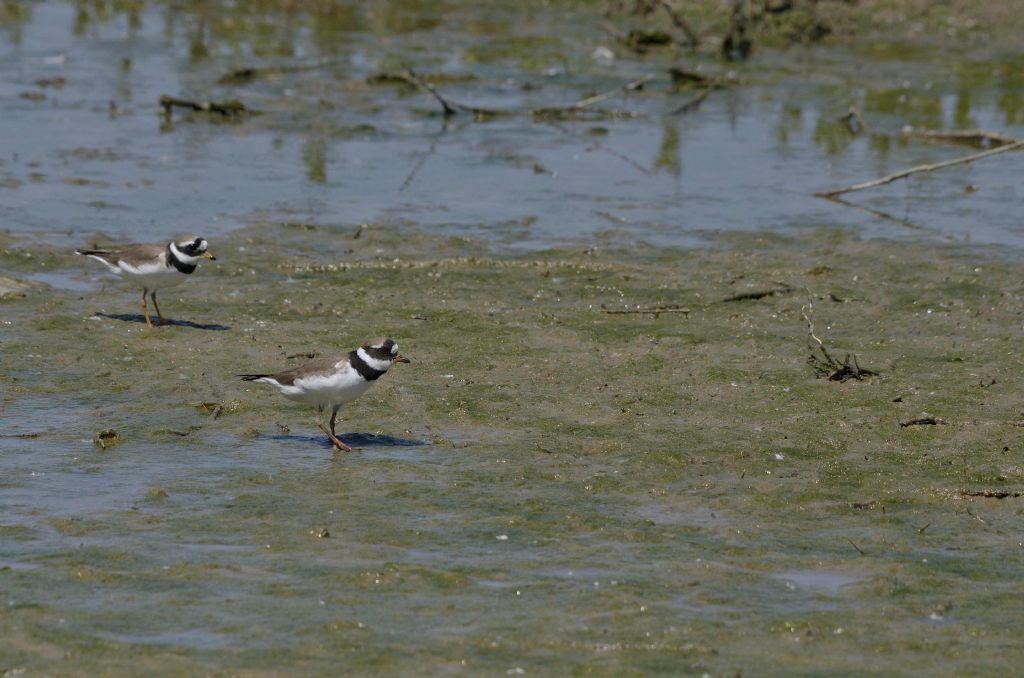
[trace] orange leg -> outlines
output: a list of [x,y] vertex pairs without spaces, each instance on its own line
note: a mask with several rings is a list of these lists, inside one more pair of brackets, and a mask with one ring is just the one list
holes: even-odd
[[158,316],[158,325],[162,325],[164,322],[164,320],[157,304],[156,295],[156,290],[153,290],[150,295]]
[[330,421],[330,430],[332,439],[336,446],[340,445],[340,449],[347,451],[352,451],[351,447],[341,441],[336,435],[335,429],[337,416],[340,406],[335,406],[332,411],[332,415]]
[[143,294],[140,302],[145,320],[150,329],[154,328],[153,327],[148,311],[146,300],[148,289],[144,288]]
[[[338,438],[333,431],[335,420],[335,416],[332,417],[330,430],[323,424],[321,416],[322,414],[322,407],[317,405],[316,412],[316,423],[319,429],[326,434],[331,441],[334,447],[343,451],[351,451],[352,448],[347,445]],[[335,415],[336,415],[337,410],[335,410]]]

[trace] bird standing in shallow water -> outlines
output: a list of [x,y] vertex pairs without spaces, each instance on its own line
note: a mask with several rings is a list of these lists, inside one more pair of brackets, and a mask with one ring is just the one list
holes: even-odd
[[[411,362],[398,352],[398,345],[393,339],[388,338],[369,341],[357,349],[345,355],[324,356],[293,369],[274,374],[251,374],[239,375],[243,380],[267,383],[277,387],[284,396],[292,400],[314,405],[316,409],[316,424],[328,437],[336,449],[347,451],[352,449],[338,438],[335,430],[337,414],[341,406],[359,397],[396,362],[405,363]],[[329,405],[332,409],[329,430],[322,422],[322,413]]]
[[147,326],[153,327],[147,308],[146,295],[150,295],[158,316],[158,325],[164,321],[156,300],[156,293],[158,289],[179,284],[194,272],[201,259],[216,259],[208,250],[208,242],[201,237],[190,236],[163,244],[129,246],[121,249],[101,250],[75,250],[77,254],[102,262],[111,272],[143,285],[143,295],[140,301]]

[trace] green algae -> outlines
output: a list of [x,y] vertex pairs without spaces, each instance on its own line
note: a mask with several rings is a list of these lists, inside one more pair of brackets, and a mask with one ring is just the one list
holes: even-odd
[[[130,490],[133,509],[54,518],[61,533],[97,546],[26,557],[41,569],[0,571],[0,577],[28,585],[19,599],[41,607],[3,611],[6,645],[19,666],[43,665],[57,646],[82,666],[117,672],[128,647],[138,666],[158,666],[168,645],[127,636],[113,613],[157,639],[183,623],[208,634],[176,648],[176,666],[251,670],[262,665],[322,671],[340,655],[353,670],[407,672],[423,666],[610,674],[692,670],[722,675],[769,665],[799,667],[800,672],[894,670],[912,660],[939,672],[1012,666],[1016,544],[1012,536],[1020,501],[964,497],[962,491],[1021,488],[1021,355],[1011,337],[1019,321],[1021,265],[966,246],[861,241],[827,229],[796,236],[731,235],[710,249],[557,249],[523,255],[487,255],[484,245],[373,225],[332,252],[305,257],[323,229],[352,233],[350,225],[303,230],[267,223],[217,242],[220,257],[162,303],[168,317],[230,326],[221,333],[174,325],[148,331],[142,324],[89,315],[133,310],[134,292],[113,287],[103,299],[52,288],[7,302],[6,357],[30,352],[63,357],[58,363],[26,365],[4,358],[14,401],[69,388],[95,408],[77,430],[64,426],[21,444],[69,446],[85,456],[91,421],[122,430],[125,439],[102,464],[161,478]],[[308,352],[343,350],[382,332],[394,336],[413,363],[397,366],[368,395],[344,409],[342,429],[422,440],[439,437],[459,445],[366,446],[334,457],[311,423],[311,412],[232,375],[296,363]],[[836,353],[851,351],[880,376],[841,384],[813,377],[802,307],[813,303],[816,334]],[[796,570],[845,573],[853,581],[830,593],[788,589],[770,575]],[[672,303],[692,309],[686,314],[608,314],[608,310]],[[722,300],[780,282],[798,291],[739,302]],[[91,601],[84,586],[116,590],[117,608]],[[900,427],[923,411],[944,419],[945,426]],[[153,624],[147,611],[170,604],[179,622]],[[57,255],[59,269],[82,266],[74,256]]]
[[[168,317],[229,329],[145,325],[108,316],[136,312],[138,291],[107,283],[83,291],[33,285],[2,305],[4,479],[11,506],[0,528],[0,670],[93,674],[513,672],[592,675],[786,673],[1006,673],[1021,662],[1016,638],[1022,430],[1019,336],[1022,266],[982,248],[860,240],[836,229],[785,236],[721,235],[701,250],[608,244],[496,256],[488,243],[418,232],[410,225],[299,222],[267,218],[214,243],[220,260],[160,298]],[[427,49],[446,3],[396,3],[355,8],[313,3],[278,22],[279,1],[190,9],[168,3],[166,23],[188,26],[190,61],[295,56],[307,26],[323,55],[345,50],[347,32],[398,33],[429,66],[445,61]],[[332,456],[306,409],[233,375],[297,365],[314,353],[345,350],[385,332],[411,357],[343,412],[342,431],[361,434],[356,453]],[[906,2],[866,2],[836,6],[833,40],[938,24],[979,41],[1018,33],[1013,21],[967,26],[959,2],[931,6],[918,23],[905,22]],[[505,60],[531,73],[570,59],[548,35],[514,36],[483,44],[508,29],[496,3],[483,3],[470,19],[456,13],[450,29],[481,37],[462,58],[479,66]],[[336,103],[316,108],[298,156],[311,183],[334,180],[329,139],[375,134],[376,127],[339,123]],[[44,270],[84,279],[87,261],[26,238],[0,233],[0,267],[19,276]],[[1020,121],[1016,70],[984,59],[955,66],[961,112],[978,87],[996,87],[1005,122]],[[866,112],[934,125],[942,94],[886,85],[859,95]],[[878,377],[840,384],[814,377],[803,315],[813,305],[816,332],[836,355],[853,354]],[[74,30],[83,33],[124,11],[129,34],[137,28],[139,2],[81,3]],[[678,178],[682,132],[666,123],[652,165]],[[927,60],[934,52],[900,41],[864,41],[855,52]],[[794,571],[843,576],[849,582],[831,591],[788,586],[779,578]],[[310,119],[266,94],[269,107],[296,115],[241,122],[232,132],[268,124],[290,132]],[[721,2],[688,3],[688,17],[713,33],[727,26]],[[801,40],[804,13],[757,36],[768,45]],[[825,120],[814,138],[832,153],[848,148],[847,132]],[[90,444],[93,431],[121,431],[123,443],[103,453]],[[382,106],[353,89],[340,101],[363,113]],[[0,4],[5,31],[18,30],[22,8]],[[487,158],[530,167],[530,156],[502,151]],[[477,82],[470,75],[431,74],[448,87]],[[922,415],[939,417],[946,425],[902,427]],[[729,302],[783,284],[792,292]],[[690,313],[607,313],[682,306]],[[786,112],[782,135],[800,122],[799,108]],[[877,134],[874,149],[906,142]],[[553,3],[567,13],[593,3]]]

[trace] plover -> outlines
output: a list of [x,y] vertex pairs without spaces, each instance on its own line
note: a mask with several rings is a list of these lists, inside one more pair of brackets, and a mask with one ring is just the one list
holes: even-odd
[[[277,387],[284,396],[292,400],[314,405],[316,409],[316,424],[328,437],[336,449],[351,451],[350,447],[338,438],[335,431],[337,414],[341,406],[359,397],[396,362],[405,363],[411,362],[399,353],[397,343],[390,338],[368,341],[357,349],[345,355],[323,356],[296,368],[274,374],[251,374],[239,375],[243,380],[267,383]],[[329,430],[322,421],[323,410],[329,405],[332,409]]]
[[157,304],[156,293],[158,289],[180,284],[195,270],[202,258],[216,260],[208,250],[208,243],[203,237],[189,236],[163,244],[129,246],[121,249],[101,250],[75,250],[77,254],[89,257],[101,262],[111,271],[143,286],[143,294],[140,302],[147,325],[153,327],[147,308],[146,295],[150,295],[158,316],[158,324],[164,321]]

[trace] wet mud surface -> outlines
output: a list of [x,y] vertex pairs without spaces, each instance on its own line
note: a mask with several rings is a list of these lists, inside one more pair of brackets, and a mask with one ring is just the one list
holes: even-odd
[[[85,3],[1,4],[4,122],[17,125],[0,167],[0,614],[0,672],[87,675],[218,673],[725,675],[924,672],[933,675],[1010,672],[1018,665],[1024,426],[1021,337],[1024,294],[1015,152],[849,198],[874,213],[816,199],[811,193],[971,151],[903,135],[902,127],[988,127],[1020,137],[1019,52],[999,29],[999,3],[987,3],[970,25],[956,1],[908,23],[909,3],[870,3],[833,18],[834,42],[810,44],[755,30],[755,59],[726,65],[712,49],[631,52],[607,30],[665,28],[669,19],[569,2],[513,10],[500,3],[386,3],[281,11],[279,4]],[[283,368],[387,334],[408,358],[342,411],[338,432],[356,451],[334,454],[308,409],[235,375]],[[184,284],[159,293],[167,325],[149,331],[137,309],[139,292],[72,253],[75,246],[157,240],[179,230],[204,232],[217,256]],[[685,62],[724,79],[692,113],[670,113],[698,93],[673,84],[667,67]],[[230,117],[177,110],[161,118],[161,93],[201,102],[239,100],[259,114]],[[408,67],[452,102],[518,114],[444,116],[437,98],[390,76]],[[523,112],[602,96],[600,119],[540,120]],[[688,17],[709,37],[729,24],[708,9]],[[855,104],[871,129],[854,135],[840,118]],[[642,89],[617,90],[651,72]]]
[[[4,304],[4,635],[11,666],[74,666],[79,670],[326,669],[342,655],[353,670],[408,671],[466,667],[470,670],[705,671],[724,674],[793,662],[810,672],[888,670],[907,660],[941,673],[1011,665],[1020,501],[963,494],[1021,488],[1021,356],[1010,328],[1019,326],[1023,268],[977,248],[864,241],[831,230],[795,237],[742,235],[721,239],[712,249],[594,248],[495,257],[486,244],[371,226],[358,237],[315,232],[347,255],[311,257],[286,245],[289,226],[249,228],[221,239],[219,258],[163,302],[167,316],[231,329],[209,333],[184,323],[150,330],[116,316],[136,295],[116,287],[101,295],[46,287]],[[356,346],[369,326],[396,337],[412,364],[396,366],[370,393],[343,410],[342,437],[358,450],[334,455],[312,424],[312,412],[232,375],[306,360],[306,353]],[[836,354],[852,353],[878,376],[843,383],[815,377],[805,317],[810,304],[816,335]],[[102,449],[91,440],[105,428],[117,431],[118,444]],[[792,291],[727,301],[781,282]],[[671,305],[690,313],[609,313]],[[942,425],[901,427],[906,420],[931,415]],[[54,265],[68,271],[81,260],[60,254]]]

